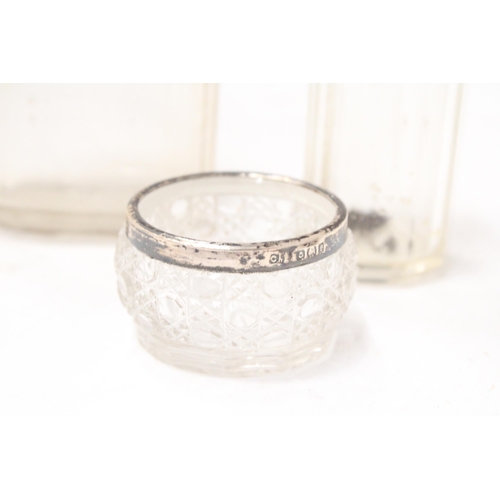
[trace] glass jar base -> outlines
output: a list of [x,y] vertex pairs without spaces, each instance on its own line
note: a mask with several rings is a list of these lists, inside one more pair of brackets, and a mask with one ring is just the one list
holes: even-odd
[[441,267],[443,262],[442,257],[431,256],[427,258],[391,266],[373,265],[365,265],[359,262],[358,280],[364,282],[388,283],[407,282],[409,283],[424,280],[434,276]]
[[294,347],[286,350],[280,349],[263,351],[262,349],[253,351],[224,352],[217,350],[186,345],[158,338],[151,333],[138,329],[138,339],[142,346],[154,357],[163,362],[179,368],[216,376],[243,377],[250,377],[281,373],[307,365],[316,365],[329,358],[335,343],[336,337],[331,331],[308,342],[301,343]]
[[121,188],[107,184],[101,186],[93,185],[75,187],[53,184],[23,184],[8,188],[0,188],[0,225],[27,230],[54,232],[97,233],[111,233],[116,234],[123,223],[124,216],[122,211],[134,190],[134,186],[125,186]]
[[45,232],[90,233],[98,233],[115,234],[123,223],[123,214],[105,214],[101,213],[97,214],[71,213],[54,212],[39,210],[12,208],[0,206],[0,225],[6,227],[25,230]]

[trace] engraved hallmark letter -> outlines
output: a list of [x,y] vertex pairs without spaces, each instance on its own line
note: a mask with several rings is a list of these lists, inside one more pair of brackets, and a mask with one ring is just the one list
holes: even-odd
[[305,257],[305,250],[298,250],[300,251],[296,251],[295,253],[297,260],[303,260]]
[[312,246],[307,249],[307,254],[308,258],[310,258],[315,257],[317,253],[317,249],[316,246]]
[[270,256],[270,262],[271,264],[275,264],[279,262],[280,260],[280,255],[276,253]]

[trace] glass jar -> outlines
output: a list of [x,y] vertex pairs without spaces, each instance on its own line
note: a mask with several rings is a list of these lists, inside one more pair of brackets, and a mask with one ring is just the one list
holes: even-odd
[[323,359],[329,354],[336,337],[335,323],[345,312],[354,291],[356,268],[353,241],[347,226],[347,215],[343,203],[333,195],[301,181],[273,175],[217,172],[176,178],[154,185],[135,196],[128,205],[126,226],[119,236],[116,253],[116,268],[120,298],[136,324],[140,341],[147,350],[161,360],[180,367],[212,374],[246,376],[278,372]]
[[213,170],[215,114],[217,86],[213,84],[0,84],[0,224],[32,229],[75,231],[117,231],[122,222],[124,208],[129,198],[142,187],[163,178],[193,172]]
[[418,276],[436,269],[442,264],[461,97],[461,84],[311,84],[306,167],[306,178],[336,192],[345,202],[349,210],[349,226],[354,234],[359,255],[360,279],[380,281],[400,280]]

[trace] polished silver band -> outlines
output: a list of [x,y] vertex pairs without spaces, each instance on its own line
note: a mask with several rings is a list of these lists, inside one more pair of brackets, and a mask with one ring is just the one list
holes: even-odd
[[[305,265],[322,259],[338,251],[347,239],[347,211],[341,200],[327,191],[306,182],[282,176],[257,173],[237,172],[211,172],[195,174],[169,179],[152,185],[139,192],[130,201],[127,207],[126,234],[129,240],[138,250],[152,258],[175,265],[217,272],[239,273],[270,272]],[[292,184],[308,189],[326,198],[337,207],[336,217],[327,225],[316,231],[296,238],[274,241],[237,244],[202,241],[174,235],[156,228],[146,222],[139,212],[138,206],[142,198],[158,189],[171,184],[198,179],[206,177],[236,177],[268,180]]]

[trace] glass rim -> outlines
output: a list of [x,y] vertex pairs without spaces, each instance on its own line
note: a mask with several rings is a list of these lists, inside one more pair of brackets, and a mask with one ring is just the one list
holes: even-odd
[[[333,194],[326,190],[304,181],[280,175],[251,172],[203,172],[167,179],[148,186],[132,197],[127,206],[125,230],[126,236],[134,247],[151,258],[175,265],[217,272],[250,273],[255,272],[270,272],[304,265],[318,261],[338,251],[344,244],[347,238],[347,210],[342,201]],[[162,230],[147,222],[139,212],[139,204],[144,197],[161,188],[177,183],[215,177],[256,180],[261,179],[295,186],[306,189],[327,199],[336,207],[336,215],[328,224],[310,233],[287,239],[246,243],[234,243],[200,240],[177,235]]]

